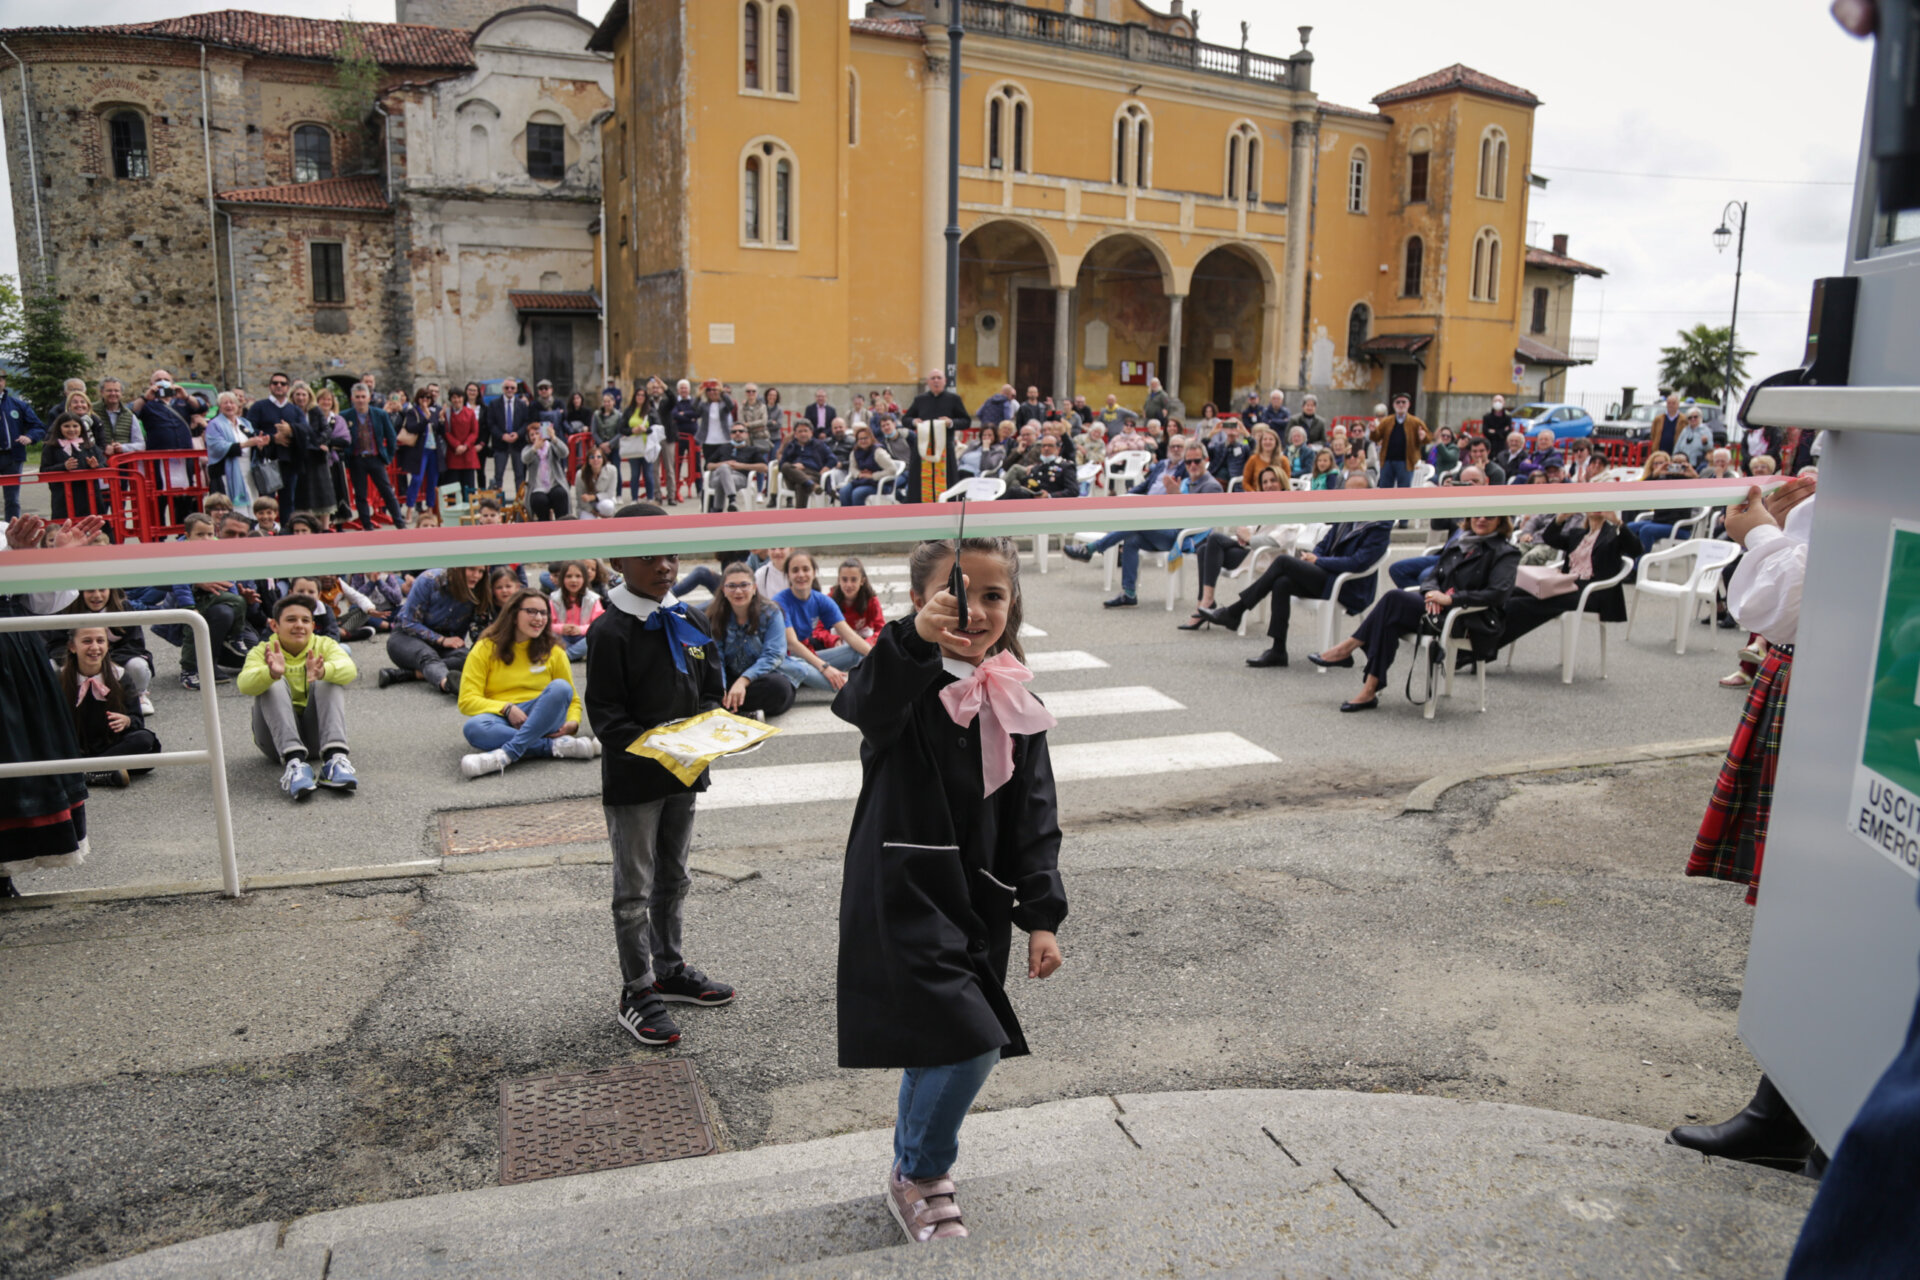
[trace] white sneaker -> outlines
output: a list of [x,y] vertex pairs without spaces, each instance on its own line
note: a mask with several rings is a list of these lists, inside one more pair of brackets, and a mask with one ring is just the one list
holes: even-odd
[[461,772],[465,777],[473,779],[496,773],[503,773],[513,761],[502,748],[490,751],[464,755],[461,762]]
[[144,717],[152,717],[155,713],[155,708],[149,695],[144,692],[139,695],[138,705],[139,713]]
[[556,758],[585,760],[592,760],[597,754],[597,743],[594,739],[578,736],[564,735],[551,740],[551,751]]

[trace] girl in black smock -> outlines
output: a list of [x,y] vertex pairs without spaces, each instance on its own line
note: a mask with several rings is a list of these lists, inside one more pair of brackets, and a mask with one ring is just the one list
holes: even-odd
[[1030,933],[1028,976],[1043,979],[1061,963],[1055,932],[1068,911],[1059,870],[1057,805],[1045,730],[1054,722],[1023,685],[1031,676],[1020,662],[1018,557],[1006,539],[966,539],[960,553],[969,599],[968,625],[961,630],[954,598],[945,587],[953,562],[952,543],[922,543],[910,560],[910,580],[916,613],[887,625],[834,701],[834,713],[862,731],[863,784],[850,831],[842,889],[837,993],[839,1065],[852,1068],[904,1067],[887,1201],[910,1240],[966,1235],[948,1174],[957,1152],[959,1124],[997,1059],[1029,1052],[1004,988],[1013,924]]

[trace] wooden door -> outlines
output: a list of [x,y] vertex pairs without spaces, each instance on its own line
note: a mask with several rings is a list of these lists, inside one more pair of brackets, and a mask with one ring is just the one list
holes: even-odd
[[1021,288],[1017,289],[1015,346],[1011,381],[1017,397],[1024,399],[1027,386],[1038,387],[1043,397],[1049,395],[1059,396],[1061,389],[1053,387],[1055,351],[1055,331],[1058,297],[1053,288]]
[[573,391],[573,321],[549,318],[537,318],[530,321],[533,373],[536,383],[543,379],[551,382],[556,396],[564,401]]

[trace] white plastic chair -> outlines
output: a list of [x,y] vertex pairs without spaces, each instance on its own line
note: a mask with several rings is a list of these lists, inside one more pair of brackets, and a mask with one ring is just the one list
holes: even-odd
[[[1471,652],[1472,642],[1468,636],[1454,636],[1454,629],[1457,622],[1469,615],[1486,611],[1486,606],[1460,606],[1448,609],[1442,621],[1441,640],[1443,655],[1444,680],[1443,693],[1449,699],[1453,698],[1454,669],[1457,653]],[[1484,714],[1487,708],[1485,675],[1487,663],[1477,663],[1475,672],[1478,685],[1480,712]],[[1424,719],[1434,720],[1438,707],[1438,698],[1429,691],[1430,695],[1423,711]]]
[[936,501],[943,503],[963,497],[969,502],[998,500],[1005,492],[1007,487],[1004,479],[997,477],[969,477],[940,494]]
[[1172,550],[1164,554],[1163,559],[1167,574],[1167,588],[1166,609],[1170,612],[1175,609],[1186,580],[1186,568],[1190,561],[1197,564],[1197,552],[1182,552],[1181,548],[1187,544],[1189,538],[1200,538],[1213,532],[1211,526],[1182,529],[1178,531]]
[[897,471],[880,479],[875,493],[868,497],[865,505],[898,505],[897,488],[899,479],[904,471]]
[[[1339,618],[1345,612],[1349,617],[1359,615],[1345,610],[1339,599],[1340,592],[1348,583],[1370,577],[1376,579],[1376,599],[1378,592],[1378,577],[1388,558],[1384,551],[1381,556],[1364,568],[1335,576],[1328,594],[1325,598],[1297,598],[1296,606],[1310,607],[1315,612],[1315,625],[1318,631],[1317,646],[1312,652],[1323,653],[1334,645],[1334,631]],[[1326,675],[1330,668],[1318,667],[1319,674]]]
[[1425,487],[1431,487],[1435,485],[1435,469],[1431,463],[1422,461],[1413,468],[1410,487],[1416,488]]
[[1302,492],[1311,491],[1313,479],[1309,476],[1299,476],[1291,479],[1289,483],[1291,491]]
[[[1561,676],[1563,685],[1572,683],[1581,622],[1588,617],[1594,621],[1598,630],[1601,657],[1600,679],[1608,679],[1607,624],[1596,612],[1588,613],[1588,598],[1595,592],[1619,586],[1636,570],[1631,560],[1624,562],[1619,571],[1607,579],[1595,579],[1581,590],[1575,608],[1563,614],[1558,619],[1561,631]],[[1518,641],[1507,647],[1507,668],[1511,670]]]
[[[1702,597],[1711,603],[1717,596],[1717,574],[1740,555],[1741,548],[1732,542],[1706,539],[1692,539],[1641,557],[1636,567],[1634,599],[1630,608],[1627,637],[1630,641],[1639,602],[1643,594],[1676,600],[1674,635],[1676,655],[1684,655],[1686,651],[1688,623],[1695,617]],[[1658,581],[1650,572],[1654,568],[1687,557],[1693,557],[1693,567],[1681,582]],[[1713,648],[1713,636],[1710,632],[1709,643]]]
[[1107,485],[1108,497],[1123,494],[1143,480],[1154,459],[1152,453],[1142,450],[1127,450],[1107,457]]

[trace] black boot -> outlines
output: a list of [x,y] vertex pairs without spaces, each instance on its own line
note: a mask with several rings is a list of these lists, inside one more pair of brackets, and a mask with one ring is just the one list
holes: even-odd
[[1799,1171],[1816,1149],[1816,1141],[1799,1120],[1788,1103],[1764,1074],[1753,1098],[1741,1112],[1721,1124],[1680,1126],[1669,1133],[1667,1141],[1705,1154],[1790,1171]]
[[378,674],[378,687],[384,689],[394,684],[409,682],[414,679],[414,672],[395,668],[381,668]]
[[1195,612],[1204,620],[1227,630],[1237,630],[1245,611],[1245,606],[1237,601],[1226,606],[1198,607]]

